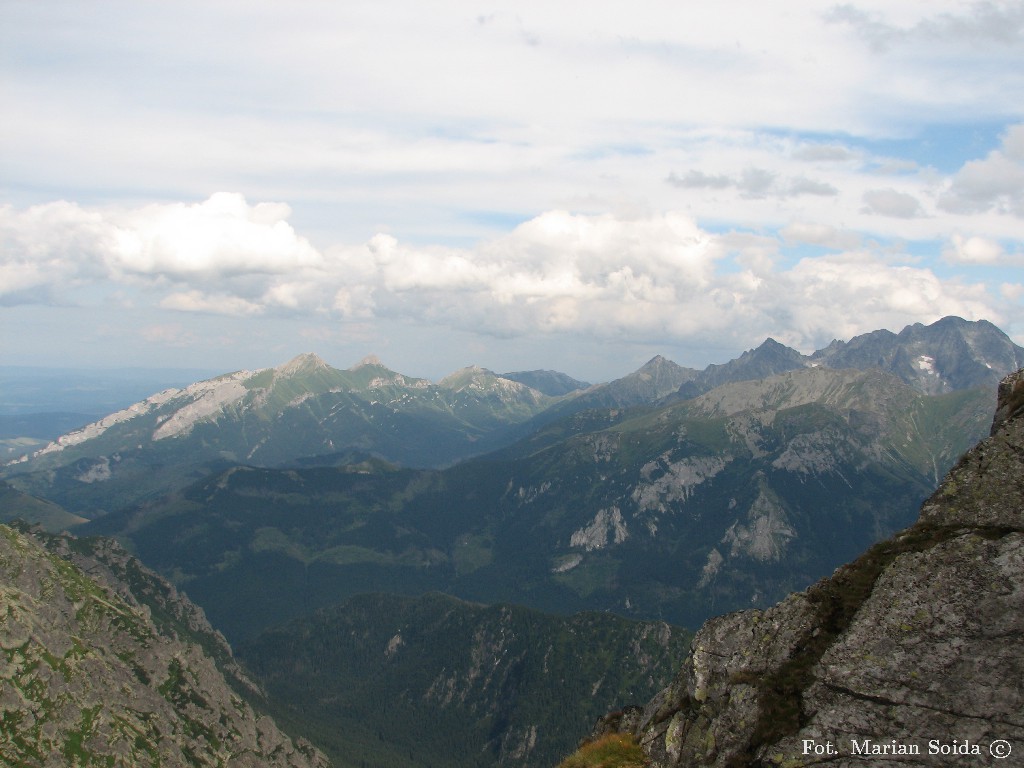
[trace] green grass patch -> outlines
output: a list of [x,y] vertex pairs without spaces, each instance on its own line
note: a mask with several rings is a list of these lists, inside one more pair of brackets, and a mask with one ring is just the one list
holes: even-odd
[[561,762],[557,768],[644,768],[647,764],[645,755],[631,734],[608,734],[581,747],[578,751]]

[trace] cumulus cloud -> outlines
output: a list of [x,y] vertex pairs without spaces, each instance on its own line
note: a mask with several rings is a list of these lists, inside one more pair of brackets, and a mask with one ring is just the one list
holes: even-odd
[[86,210],[76,204],[63,201],[32,207],[20,212],[7,205],[0,209],[0,292],[8,293],[39,285],[99,279],[186,282],[194,280],[216,280],[234,275],[283,274],[318,264],[321,255],[303,238],[299,237],[286,221],[291,209],[280,203],[262,203],[250,207],[239,194],[218,193],[199,204],[152,205],[130,210]]
[[73,204],[61,201],[19,211],[8,205],[0,207],[0,294],[10,297],[19,294],[27,297],[43,295],[56,279],[71,283],[83,278],[100,276],[104,272],[100,263],[104,254],[112,246],[114,233],[101,214],[84,210]]
[[863,195],[864,206],[862,212],[894,218],[909,219],[924,215],[919,200],[913,195],[890,188],[868,190]]
[[765,275],[744,297],[747,308],[742,328],[753,339],[758,338],[757,327],[778,329],[775,336],[782,342],[807,351],[824,345],[834,338],[846,338],[878,328],[899,328],[914,322],[929,323],[951,313],[969,319],[988,319],[998,323],[1004,319],[982,286],[943,281],[930,270],[891,264],[869,253],[853,251],[825,257],[803,259],[789,270]]
[[[288,208],[275,204],[250,205],[238,196],[217,196],[195,205],[148,206],[132,211],[92,211],[66,203],[43,211],[3,211],[5,241],[18,247],[3,252],[0,267],[31,273],[17,285],[72,291],[75,285],[112,284],[159,309],[247,318],[285,313],[362,326],[384,320],[429,324],[500,337],[563,333],[599,338],[668,340],[724,335],[744,343],[769,334],[806,349],[836,337],[954,314],[1000,320],[998,309],[979,286],[940,280],[931,270],[899,266],[860,251],[858,234],[814,223],[792,223],[780,232],[784,241],[814,244],[842,251],[829,257],[807,258],[786,269],[778,265],[779,238],[753,232],[713,234],[702,229],[688,216],[677,212],[624,216],[551,210],[528,220],[506,234],[469,248],[410,245],[389,234],[378,234],[363,244],[335,246],[320,253],[287,224]],[[998,257],[990,240],[953,239],[949,257],[979,263]],[[174,323],[155,325],[146,333],[156,342],[175,343]],[[196,232],[178,233],[175,223],[186,227],[198,221]],[[44,220],[53,231],[32,230]],[[125,250],[124,241],[142,245]]]
[[1004,248],[997,242],[987,238],[977,236],[971,237],[965,237],[956,233],[948,247],[943,250],[943,256],[945,260],[952,263],[969,264],[996,264],[1004,255]]
[[105,254],[112,272],[145,275],[161,275],[173,278],[194,275],[211,277],[242,273],[284,273],[319,262],[319,254],[305,239],[298,236],[286,220],[291,212],[287,205],[280,203],[261,203],[250,206],[240,194],[218,193],[199,204],[153,205],[111,216],[114,227],[112,247]]

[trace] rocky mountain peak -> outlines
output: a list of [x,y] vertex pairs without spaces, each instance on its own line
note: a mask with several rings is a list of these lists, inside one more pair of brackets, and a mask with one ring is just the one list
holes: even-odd
[[808,363],[807,359],[796,350],[792,349],[769,337],[756,348],[744,352],[738,358],[721,365],[711,365],[688,381],[684,382],[677,393],[679,397],[691,398],[726,383],[753,380],[787,372],[805,367]]
[[274,369],[275,377],[290,377],[298,375],[303,375],[315,372],[319,370],[328,370],[331,368],[324,360],[314,353],[304,353],[295,357]]
[[906,327],[897,334],[882,329],[855,337],[846,343],[836,342],[810,356],[811,362],[835,368],[857,368],[878,367],[893,373],[922,391],[931,394],[981,387],[994,387],[1002,376],[1024,365],[1024,349],[1017,345],[999,329],[987,320],[971,321],[948,315],[929,325],[918,323]]
[[923,507],[916,525],[875,546],[832,576],[766,610],[747,610],[710,619],[698,632],[676,680],[630,718],[603,720],[598,728],[630,731],[642,746],[652,768],[719,766],[827,764],[839,768],[876,764],[953,765],[961,755],[990,755],[990,749],[1024,743],[1024,647],[1019,642],[1024,629],[1024,434],[1024,370],[1002,380],[992,435],[966,453]]
[[675,383],[689,378],[695,372],[676,363],[658,354],[633,373],[628,375],[619,381],[635,380],[651,382],[660,390],[663,385],[667,387],[671,381]]
[[681,369],[681,366],[661,355],[656,355],[636,371],[637,374],[657,374],[664,371],[675,371]]
[[460,369],[444,377],[438,384],[443,388],[459,390],[471,385],[478,386],[485,380],[497,378],[496,374],[490,370],[474,364]]
[[349,370],[354,371],[366,366],[381,367],[386,368],[386,367],[380,358],[374,354],[369,354],[360,360],[356,365],[352,366]]

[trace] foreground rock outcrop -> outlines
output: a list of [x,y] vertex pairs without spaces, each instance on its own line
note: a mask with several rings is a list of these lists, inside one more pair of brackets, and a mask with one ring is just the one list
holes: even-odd
[[835,768],[870,765],[1024,765],[1024,406],[1024,370],[1003,380],[991,436],[965,454],[922,508],[918,522],[805,591],[792,595],[771,609],[743,611],[711,619],[696,634],[690,653],[676,679],[644,708],[622,720],[621,730],[634,733],[654,768],[829,765]]
[[38,530],[0,525],[0,764],[15,766],[107,766],[112,767],[187,766],[326,768],[328,762],[311,744],[291,741],[269,718],[259,716],[228,683],[213,658],[231,668],[230,652],[222,638],[210,628],[202,612],[113,542],[47,535]]

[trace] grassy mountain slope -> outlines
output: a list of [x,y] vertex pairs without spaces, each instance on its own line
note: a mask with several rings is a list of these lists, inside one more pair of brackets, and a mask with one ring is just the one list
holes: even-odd
[[0,525],[0,602],[5,608],[0,630],[3,670],[0,698],[4,712],[0,722],[0,763],[13,766],[100,765],[116,768],[169,765],[213,766],[256,765],[296,768],[328,765],[326,759],[306,741],[296,745],[267,718],[259,716],[229,685],[213,659],[230,657],[225,644],[206,624],[200,613],[111,542],[86,542]]
[[40,499],[18,491],[6,482],[0,481],[0,522],[5,523],[20,520],[38,524],[48,531],[57,532],[68,529],[85,522],[85,518],[69,513],[56,504],[44,499]]

